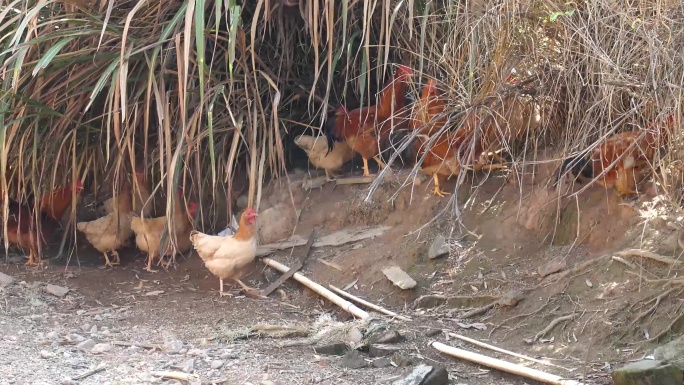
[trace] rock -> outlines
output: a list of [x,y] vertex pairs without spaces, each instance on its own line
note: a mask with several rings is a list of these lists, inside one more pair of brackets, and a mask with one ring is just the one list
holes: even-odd
[[91,339],[87,339],[77,345],[77,348],[86,351],[90,351],[96,346],[96,342],[95,341]]
[[193,348],[194,349],[190,349],[187,353],[187,355],[192,356],[202,357],[206,357],[208,356],[206,351],[201,349]]
[[47,333],[46,337],[51,340],[55,340],[59,338],[59,333],[54,331],[50,331],[52,332]]
[[393,266],[388,268],[383,269],[383,274],[391,281],[397,286],[402,289],[410,289],[416,286],[416,281],[412,278],[405,272],[397,266]]
[[9,285],[13,283],[14,282],[14,278],[4,273],[0,272],[0,287],[4,287]]
[[195,364],[195,359],[194,361],[193,357],[182,362],[178,365],[178,368],[182,371],[186,373],[193,373]]
[[36,314],[34,314],[30,316],[30,319],[33,321],[39,322],[44,320],[44,317],[42,315]]
[[413,365],[413,362],[411,358],[403,354],[399,353],[395,353],[392,357],[392,362],[394,362],[397,366],[402,367],[407,367]]
[[180,352],[183,348],[183,344],[180,340],[170,339],[164,342],[164,349],[167,353],[172,354],[176,354]]
[[89,333],[94,334],[96,334],[98,331],[98,329],[96,325],[93,325],[89,331]]
[[318,346],[314,348],[315,353],[320,354],[329,355],[342,356],[346,354],[349,348],[345,343],[337,343],[333,344]]
[[507,306],[511,307],[515,306],[524,299],[524,295],[521,291],[517,290],[512,291],[508,292],[501,297],[497,302],[500,306]]
[[369,346],[369,350],[368,352],[370,357],[383,357],[392,355],[400,351],[400,348],[394,345],[373,344]]
[[357,350],[352,350],[345,354],[340,363],[340,366],[344,368],[354,369],[358,369],[363,368],[368,366],[368,364],[363,357]]
[[431,366],[422,364],[417,366],[416,366],[410,374],[402,379],[393,382],[392,385],[449,385],[448,373],[445,368],[438,366]]
[[357,328],[356,327],[352,327],[347,334],[346,340],[347,342],[358,343],[362,341],[364,336],[362,332]]
[[567,268],[567,263],[564,257],[559,257],[543,265],[538,268],[538,274],[543,278],[554,273],[558,272]]
[[66,287],[56,285],[48,284],[46,288],[46,290],[48,293],[60,298],[66,296],[66,295],[69,291],[70,290]]
[[439,233],[433,241],[428,251],[428,255],[430,259],[434,259],[450,254],[450,246],[447,242],[445,237]]
[[272,243],[287,238],[292,235],[294,229],[297,223],[296,218],[296,213],[291,204],[280,203],[259,213],[257,221],[258,234],[263,244]]
[[426,331],[425,334],[426,337],[433,337],[442,333],[442,330],[438,329],[430,329]]
[[71,385],[75,382],[69,377],[64,377],[60,382],[61,385]]
[[213,360],[210,365],[211,369],[215,369],[214,370],[221,368],[224,364],[225,363],[221,360]]
[[54,355],[46,350],[41,350],[39,354],[40,354],[40,357],[44,359],[50,358]]
[[112,345],[108,343],[98,343],[100,344],[96,344],[91,350],[91,353],[95,354],[99,354],[107,352],[111,350],[112,349]]
[[611,375],[615,385],[650,385],[654,384],[663,385],[681,385],[684,380],[681,370],[672,364],[656,360],[643,360],[627,364],[623,367],[612,372]]
[[71,333],[73,334],[69,334],[66,338],[69,342],[74,343],[80,343],[86,340],[85,337],[75,333]]
[[375,344],[375,343],[380,344],[391,344],[403,342],[406,339],[397,331],[387,331],[387,332],[374,336],[370,339],[370,343]]
[[84,323],[86,324],[81,325],[81,330],[84,332],[88,332],[92,329],[93,325],[89,323]]
[[680,336],[680,337],[670,342],[655,349],[654,356],[656,360],[666,361],[672,363],[684,371],[684,336]]
[[393,366],[391,360],[385,357],[381,358],[378,358],[372,362],[372,366],[376,368],[385,368]]

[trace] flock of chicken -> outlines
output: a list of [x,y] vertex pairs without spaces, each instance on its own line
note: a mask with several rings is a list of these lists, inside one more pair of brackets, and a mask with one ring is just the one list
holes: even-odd
[[[349,111],[343,106],[338,107],[334,115],[321,129],[327,140],[305,135],[296,138],[295,143],[305,151],[314,167],[325,169],[327,179],[358,153],[363,159],[363,176],[371,176],[367,161],[373,157],[381,169],[386,167],[380,157],[381,151],[387,144],[391,133],[395,130],[409,129],[415,137],[412,144],[417,162],[422,160],[420,167],[423,172],[434,177],[434,194],[444,197],[446,193],[438,186],[441,179],[459,174],[460,170],[507,169],[506,161],[500,155],[509,144],[535,137],[540,127],[550,121],[538,103],[518,97],[514,92],[500,99],[467,110],[461,124],[454,125],[447,114],[445,101],[436,89],[434,79],[428,79],[419,99],[411,106],[406,105],[406,91],[413,72],[408,66],[399,65],[391,81],[380,92],[376,105]],[[593,179],[607,187],[614,187],[619,195],[636,194],[636,185],[648,174],[657,151],[669,142],[670,130],[674,129],[675,117],[671,114],[664,125],[652,124],[646,128],[618,134],[604,139],[600,145],[584,154],[564,161],[558,173],[558,179],[570,171],[578,182],[583,178]],[[505,80],[510,87],[520,84],[520,79],[511,73]]]
[[[246,295],[259,296],[239,279],[244,270],[254,259],[256,254],[255,222],[257,215],[250,207],[242,213],[237,231],[229,236],[213,236],[194,231],[191,221],[198,209],[196,202],[189,202],[185,208],[181,203],[184,190],[179,188],[173,200],[173,215],[169,227],[166,216],[149,218],[151,205],[146,204],[150,198],[150,189],[143,169],[139,166],[133,174],[140,194],[133,195],[130,182],[126,181],[118,195],[105,201],[101,206],[103,217],[87,222],[77,222],[77,228],[95,248],[103,254],[106,266],[118,265],[120,261],[118,250],[128,245],[131,238],[135,237],[135,246],[148,255],[146,270],[153,272],[152,267],[155,261],[167,268],[175,259],[176,253],[188,251],[193,246],[209,271],[220,279],[220,291],[223,296],[223,280],[232,279],[245,289]],[[84,188],[78,179],[76,183],[59,188],[40,198],[40,211],[36,217],[33,210],[37,203],[32,196],[23,204],[8,197],[9,213],[5,228],[8,242],[29,251],[28,266],[42,265],[41,252],[60,227],[59,221]],[[138,210],[133,211],[133,203]]]

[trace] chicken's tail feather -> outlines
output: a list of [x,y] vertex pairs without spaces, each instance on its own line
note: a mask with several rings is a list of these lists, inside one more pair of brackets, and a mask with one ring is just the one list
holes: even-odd
[[341,138],[338,137],[336,131],[336,116],[327,119],[323,126],[323,132],[326,137],[327,141],[328,148],[326,154],[327,156],[331,152],[335,144],[335,141],[341,141]]
[[565,159],[562,163],[556,175],[553,187],[556,187],[564,175],[568,173],[568,171],[573,175],[576,182],[578,177],[581,176],[585,178],[593,178],[593,162],[590,161],[590,157],[586,154],[581,154],[577,156]]

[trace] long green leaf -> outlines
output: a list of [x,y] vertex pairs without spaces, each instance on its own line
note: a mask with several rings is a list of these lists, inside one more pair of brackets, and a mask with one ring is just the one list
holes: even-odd
[[75,39],[75,37],[70,37],[60,41],[49,49],[41,58],[38,62],[32,73],[32,76],[36,76],[38,72],[42,69],[46,68],[63,47],[67,44]]

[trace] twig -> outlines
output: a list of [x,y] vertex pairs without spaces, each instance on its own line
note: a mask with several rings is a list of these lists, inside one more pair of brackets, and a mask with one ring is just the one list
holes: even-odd
[[438,342],[434,342],[430,345],[439,351],[455,357],[497,369],[545,383],[555,385],[583,385],[582,383],[574,380],[564,379],[562,377],[502,360],[446,345]]
[[326,265],[332,268],[336,269],[340,271],[343,271],[343,269],[338,265],[334,263],[321,259],[316,259],[316,261]]
[[554,280],[547,283],[540,287],[545,287],[554,283],[571,275],[577,274],[581,272],[590,266],[607,258],[609,256],[605,255],[585,262],[579,265],[572,269],[556,275]]
[[656,342],[670,331],[674,325],[676,323],[684,317],[684,314],[681,314],[675,318],[669,325],[656,335],[653,337],[645,341],[646,342]]
[[640,257],[652,259],[659,262],[664,263],[670,266],[680,264],[683,262],[677,260],[654,253],[649,251],[638,249],[630,249],[615,253],[619,256],[628,257]]
[[160,344],[140,343],[121,341],[106,341],[112,345],[123,346],[135,346],[146,349],[155,349],[162,350],[162,345]]
[[544,365],[557,367],[565,370],[570,372],[570,370],[561,366],[548,362],[540,360],[527,356],[510,351],[467,337],[454,333],[449,332],[449,336],[460,339],[478,346],[486,348],[495,351],[513,356],[519,358]]
[[398,314],[382,307],[369,302],[365,300],[350,294],[332,285],[329,285],[330,288],[337,293],[343,296],[379,312],[396,318],[405,321],[411,321],[411,318],[404,316]]
[[564,321],[570,320],[576,316],[576,312],[568,315],[556,318],[557,319],[552,320],[550,324],[539,332],[537,333],[533,339],[535,342],[546,335],[549,332],[556,326],[560,323]]
[[151,373],[153,376],[160,377],[164,379],[172,379],[184,382],[189,382],[192,376],[188,374],[183,372],[171,371],[156,371]]
[[[312,290],[339,306],[346,311],[358,318],[363,319],[368,318],[369,314],[356,306],[350,302],[345,300],[319,284],[306,277],[297,271],[292,277]],[[289,270],[289,267],[270,258],[262,258],[261,260],[267,265],[284,273]]]
[[340,178],[335,180],[337,186],[338,185],[361,184],[362,184],[374,182],[375,177],[349,177],[347,178]]
[[636,265],[632,264],[634,263],[629,262],[622,258],[618,256],[614,256],[610,258],[613,260],[619,262],[627,266],[632,269],[636,269]]
[[494,307],[498,302],[499,301],[495,301],[487,305],[474,309],[467,312],[462,315],[462,318],[470,318],[485,313]]
[[72,378],[72,380],[76,381],[84,379],[102,371],[106,369],[106,364],[102,364],[97,367],[89,370]]
[[649,301],[646,303],[650,303],[652,300],[656,302],[648,309],[638,315],[635,320],[630,323],[630,326],[634,326],[638,322],[649,314],[656,310],[659,305],[663,299],[676,290],[682,287],[673,287],[662,293],[657,296],[656,298]]

